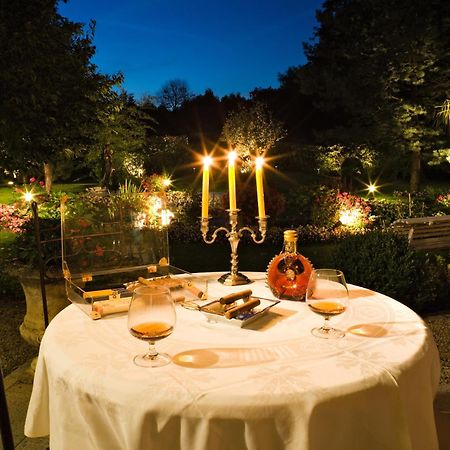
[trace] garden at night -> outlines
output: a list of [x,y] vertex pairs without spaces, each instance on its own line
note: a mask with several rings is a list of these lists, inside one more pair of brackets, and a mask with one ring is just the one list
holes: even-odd
[[[306,277],[301,294],[282,295],[269,275],[277,254],[301,254],[300,271],[336,268],[350,284],[390,299],[382,312],[366,308],[356,324],[348,323],[342,345],[355,329],[380,343],[398,338],[400,331],[390,334],[388,325],[420,320],[430,328],[439,352],[441,389],[450,383],[449,327],[450,315],[450,7],[447,2],[397,1],[325,1],[316,12],[316,26],[303,46],[304,59],[295,64],[280,70],[277,87],[254,87],[247,96],[236,91],[219,96],[213,86],[196,93],[181,74],[174,73],[153,94],[137,94],[127,89],[125,72],[104,73],[94,61],[94,55],[103,49],[95,42],[96,23],[80,23],[62,15],[60,1],[11,1],[0,5],[0,360],[4,377],[37,356],[43,336],[47,346],[57,327],[56,321],[79,302],[90,300],[89,308],[98,313],[87,287],[90,283],[109,300],[129,289],[128,272],[144,283],[139,268],[176,278],[179,272],[165,272],[167,266],[195,276],[189,286],[197,284],[195,274],[227,272],[218,279],[223,302],[225,286],[257,290],[253,273],[258,273],[269,294],[286,303],[309,302]],[[172,355],[171,370],[213,370],[195,367]],[[288,444],[257,447],[236,438],[237,448],[292,448]],[[214,297],[215,278],[202,284],[202,295]],[[35,423],[28,426],[29,436],[45,436]],[[197,448],[181,438],[178,446],[153,448]],[[171,337],[157,343],[174,351]],[[411,432],[411,441],[428,442],[430,450],[436,440],[423,441]],[[75,302],[68,292],[75,286],[80,295]],[[65,439],[57,437],[51,447],[57,449]],[[450,438],[439,434],[442,450]],[[217,366],[216,371],[235,370],[234,366]],[[126,287],[116,292],[110,280]],[[179,313],[180,330],[184,331],[183,315]],[[364,319],[372,323],[368,329],[360,325]],[[276,341],[279,324],[271,328]],[[406,355],[414,337],[404,344]],[[319,439],[309,428],[311,442]],[[270,367],[265,359],[261,367]]]

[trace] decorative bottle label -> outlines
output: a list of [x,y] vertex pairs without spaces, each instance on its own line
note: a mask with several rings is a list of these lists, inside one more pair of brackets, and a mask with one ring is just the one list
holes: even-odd
[[284,246],[281,253],[273,258],[269,264],[267,271],[267,283],[273,294],[276,298],[298,301],[304,301],[307,286],[310,275],[313,268],[311,262],[305,257],[297,252],[296,246],[297,240],[297,234],[295,230],[286,230],[284,233]]

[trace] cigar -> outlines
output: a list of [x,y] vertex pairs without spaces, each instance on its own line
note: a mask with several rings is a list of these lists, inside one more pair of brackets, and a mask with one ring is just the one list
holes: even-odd
[[104,290],[99,290],[93,291],[83,292],[83,299],[91,298],[106,297],[113,294],[115,292],[111,289],[102,289]]
[[164,278],[146,279],[142,277],[138,277],[138,282],[144,285],[149,286],[164,286],[170,289],[183,288],[188,290],[194,295],[200,299],[205,299],[206,297],[203,291],[195,286],[191,281],[187,281],[182,279]]
[[96,301],[101,301],[110,299],[111,295],[114,299],[117,298],[128,298],[132,296],[132,291],[123,288],[119,289],[107,289],[96,291],[89,291],[83,293],[83,299],[96,299]]
[[251,296],[253,291],[249,290],[245,290],[236,293],[230,294],[219,299],[220,304],[225,305],[223,304],[228,304],[232,303],[241,298],[245,299]]
[[[125,312],[129,310],[130,301],[130,297],[123,297],[123,298],[95,301],[92,307],[91,317],[95,320],[107,315],[116,313]],[[180,295],[178,296],[173,296],[172,298],[173,302],[184,302],[185,297]]]
[[186,281],[183,283],[183,287],[189,291],[194,295],[200,299],[206,299],[206,297],[203,291],[197,287],[190,281]]
[[243,312],[249,311],[260,304],[260,300],[256,298],[252,298],[240,305],[228,310],[225,314],[225,318],[229,319],[233,318]]
[[179,280],[174,279],[170,278],[161,278],[147,279],[142,277],[138,277],[138,282],[144,285],[149,286],[161,286],[169,288],[181,288],[184,284]]
[[94,314],[90,314],[94,319],[102,317],[106,315],[111,314],[128,311],[130,302],[130,297],[126,298],[120,298],[113,300],[105,300],[97,301],[93,304],[92,309]]

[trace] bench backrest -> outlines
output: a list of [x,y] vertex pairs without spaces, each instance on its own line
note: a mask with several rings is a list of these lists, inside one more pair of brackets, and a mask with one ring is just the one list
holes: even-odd
[[434,217],[427,217],[403,219],[397,220],[392,224],[392,228],[399,233],[408,236],[410,246],[419,249],[441,249],[450,248],[450,216],[436,216]]

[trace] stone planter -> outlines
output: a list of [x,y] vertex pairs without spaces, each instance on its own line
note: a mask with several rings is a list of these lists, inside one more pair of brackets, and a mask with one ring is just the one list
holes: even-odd
[[[39,275],[32,272],[26,275],[20,275],[19,280],[25,293],[26,305],[26,313],[23,322],[20,326],[20,333],[23,339],[28,343],[38,348],[45,330],[44,325],[43,310],[40,285]],[[70,304],[67,298],[64,282],[63,280],[56,281],[46,281],[46,292],[49,321],[60,311]]]

